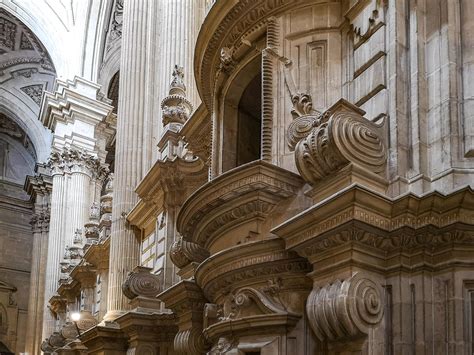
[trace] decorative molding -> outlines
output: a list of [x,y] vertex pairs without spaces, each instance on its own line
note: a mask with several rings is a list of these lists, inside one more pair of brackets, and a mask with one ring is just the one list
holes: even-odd
[[204,185],[188,198],[179,212],[177,220],[177,227],[185,240],[194,242],[206,248],[218,236],[221,231],[225,231],[229,228],[250,219],[264,219],[272,210],[276,204],[287,198],[296,194],[302,182],[295,174],[283,169],[259,160],[238,167],[223,174]]
[[[283,224],[275,228],[271,231],[285,240],[288,249],[293,249],[308,246],[308,244],[321,241],[327,238],[322,236],[347,223],[361,222],[361,225],[365,225],[379,229],[378,235],[388,235],[386,240],[381,236],[377,237],[375,246],[382,248],[390,248],[395,245],[400,245],[399,237],[406,240],[403,236],[403,229],[419,230],[425,227],[432,226],[439,230],[457,223],[471,225],[474,218],[474,191],[468,187],[459,190],[448,195],[443,195],[437,192],[432,192],[423,196],[408,194],[392,199],[356,185],[348,188],[322,203],[317,204],[299,215],[290,219]],[[329,246],[339,240],[343,241],[348,237],[331,232],[333,242],[328,241],[320,244]]]
[[[286,251],[283,240],[275,238],[235,246],[210,257],[200,264],[195,274],[197,284],[201,287],[207,297],[212,301],[224,296],[253,280],[264,280],[263,288],[265,292],[273,292],[268,281],[280,278],[285,285],[293,291],[310,289],[311,285],[304,275],[311,271],[311,266],[307,261],[291,251]],[[290,279],[297,280],[297,284],[291,284]],[[226,309],[226,316],[230,313]]]
[[39,106],[40,106],[43,90],[43,85],[41,84],[34,84],[36,85],[31,85],[19,88],[27,95]]
[[272,162],[273,120],[274,113],[273,110],[274,104],[273,85],[274,87],[273,79],[275,68],[275,60],[274,55],[268,53],[268,50],[277,51],[279,40],[279,26],[276,18],[271,17],[267,19],[267,41],[266,45],[267,49],[262,50],[262,126],[261,157],[263,161]]
[[110,19],[109,27],[107,31],[105,51],[108,52],[116,41],[121,41],[122,35],[123,20],[123,16],[124,0],[115,0]]
[[315,334],[320,341],[327,341],[332,342],[340,340],[368,334],[370,330],[379,325],[383,317],[384,309],[381,286],[371,279],[361,273],[356,273],[351,277],[343,281],[337,280],[321,288],[315,288],[308,297],[306,308],[309,322]]

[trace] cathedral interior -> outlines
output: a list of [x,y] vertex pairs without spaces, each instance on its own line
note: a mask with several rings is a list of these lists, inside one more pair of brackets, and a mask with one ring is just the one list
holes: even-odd
[[474,0],[0,0],[0,354],[187,355],[356,355],[474,354]]

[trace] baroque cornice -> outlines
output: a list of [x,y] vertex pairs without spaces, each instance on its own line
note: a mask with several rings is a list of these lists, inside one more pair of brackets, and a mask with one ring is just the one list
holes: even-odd
[[[271,277],[284,277],[290,275],[293,277],[298,274],[303,275],[311,271],[311,266],[306,260],[300,257],[295,253],[284,249],[284,242],[280,239],[276,238],[274,239],[266,240],[239,245],[225,250],[213,255],[200,264],[196,271],[195,275],[197,284],[201,287],[208,298],[212,300],[229,292],[240,285],[244,284],[250,280],[254,282],[258,280],[267,282]],[[303,281],[299,286],[303,288],[307,287]],[[297,285],[292,285],[297,289]]]
[[[439,230],[450,225],[457,223],[472,225],[474,220],[474,192],[469,186],[446,195],[436,192],[432,192],[422,196],[418,196],[411,193],[395,198],[390,198],[357,185],[353,185],[343,190],[337,194],[317,204],[273,229],[272,232],[285,240],[287,248],[292,249],[303,247],[309,243],[319,242],[324,239],[323,235],[348,222],[359,222],[389,234],[392,238],[398,239],[396,231],[408,228],[416,231],[428,226],[434,227]],[[381,237],[376,237],[373,244],[383,249],[406,243],[394,240],[389,242]],[[344,240],[344,235],[338,238],[336,234],[332,236],[334,242],[327,241],[322,244],[336,243],[337,238]]]
[[276,204],[289,197],[295,195],[302,184],[301,178],[293,173],[268,163],[258,160],[241,166],[225,173],[205,184],[190,196],[183,205],[178,215],[177,222],[177,228],[185,239],[207,248],[220,233],[251,219],[264,219],[272,210]]
[[172,159],[158,160],[139,184],[135,190],[140,199],[126,217],[130,224],[146,230],[155,222],[156,216],[160,214],[168,206],[179,206],[189,194],[207,181],[207,170],[202,160],[198,158],[188,159],[177,157]]

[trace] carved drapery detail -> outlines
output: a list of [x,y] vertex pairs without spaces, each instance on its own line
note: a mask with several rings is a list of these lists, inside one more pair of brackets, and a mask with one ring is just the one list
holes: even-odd
[[192,262],[200,263],[206,259],[210,255],[208,251],[197,244],[183,240],[182,236],[178,236],[180,237],[172,244],[170,251],[170,257],[172,261],[177,267],[182,268],[188,265]]
[[375,281],[371,280],[360,273],[357,273],[344,281],[337,280],[332,283],[320,288],[313,289],[307,300],[306,310],[310,324],[316,336],[322,341],[335,341],[339,339],[361,335],[368,334],[369,330],[379,324],[383,316],[382,289]]
[[125,296],[130,299],[133,299],[139,296],[153,298],[160,292],[161,288],[160,282],[158,277],[150,273],[151,269],[145,267],[137,266],[133,271],[129,273],[122,285],[122,290]]
[[192,105],[186,98],[186,87],[184,83],[184,71],[182,66],[175,65],[173,73],[173,79],[170,85],[169,94],[168,96],[164,98],[161,104],[162,112],[162,119],[164,126],[170,123],[179,124],[184,124],[188,119],[193,109]]

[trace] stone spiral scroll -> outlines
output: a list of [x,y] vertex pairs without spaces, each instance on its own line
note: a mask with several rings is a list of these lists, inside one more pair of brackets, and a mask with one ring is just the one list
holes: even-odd
[[129,273],[122,285],[122,291],[125,296],[130,299],[133,299],[139,296],[146,297],[154,298],[161,290],[161,284],[158,277],[155,275],[150,273],[150,268],[138,266],[133,270],[135,271]]
[[379,174],[385,172],[387,160],[387,150],[384,143],[384,132],[385,120],[380,124],[373,123],[362,116],[363,111],[346,101],[342,99],[321,115],[307,114],[295,118],[288,128],[287,133],[287,139],[290,149],[295,149],[295,159],[298,170],[304,179],[312,185],[325,177],[335,173],[350,163],[355,164],[373,173]]
[[383,315],[383,307],[381,287],[375,282],[365,277],[361,273],[357,273],[348,279],[342,281],[338,280],[319,289],[313,289],[308,298],[306,309],[310,324],[316,336],[322,341],[335,341],[339,339],[350,338],[368,333],[371,328],[375,327],[381,322]]
[[200,329],[192,328],[193,329],[182,330],[177,333],[174,339],[174,347],[175,351],[179,354],[193,355],[204,354],[209,347]]
[[208,251],[197,244],[184,240],[182,236],[179,236],[172,245],[170,249],[170,256],[171,260],[177,267],[182,268],[188,265],[192,262],[200,263],[206,259],[210,254]]

